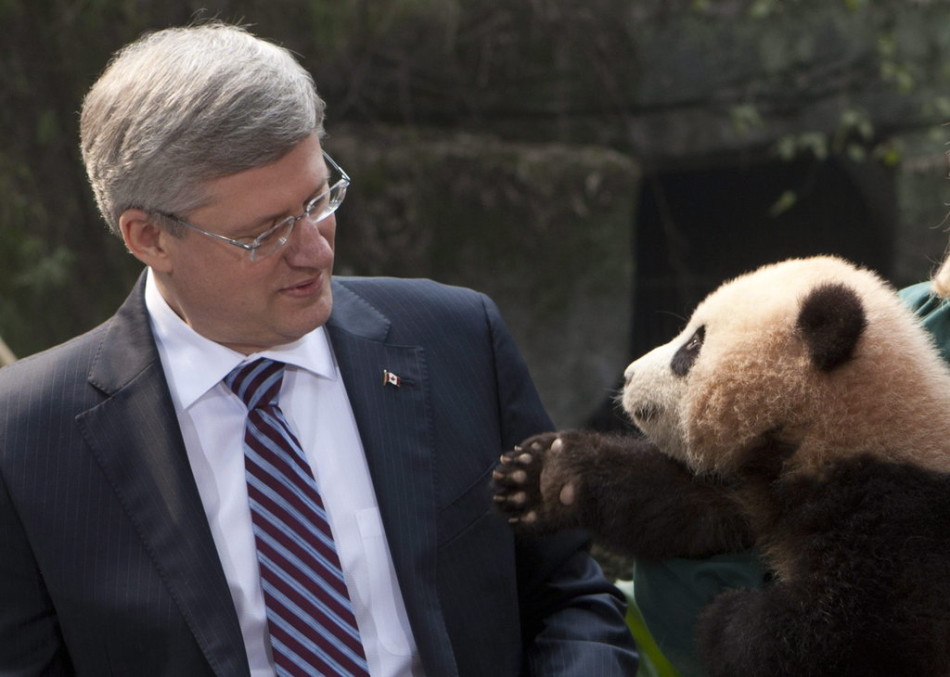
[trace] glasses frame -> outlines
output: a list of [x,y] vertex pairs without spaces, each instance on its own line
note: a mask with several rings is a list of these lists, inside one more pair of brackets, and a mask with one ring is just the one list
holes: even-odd
[[[254,261],[266,257],[282,248],[290,238],[297,223],[304,218],[311,219],[313,223],[318,223],[326,219],[337,210],[344,200],[347,189],[352,183],[348,174],[324,151],[323,158],[328,166],[339,174],[340,178],[325,191],[305,203],[303,211],[300,215],[286,217],[248,243],[233,239],[197,226],[172,213],[156,210],[150,211],[207,236],[230,244],[248,252],[249,260]],[[262,255],[258,255],[257,251],[266,244],[266,240],[282,229],[286,229],[286,234],[277,240],[277,244],[273,249]],[[332,195],[335,191],[340,193],[337,199],[328,203],[324,211],[318,217],[313,218],[314,211],[319,203],[325,198]]]

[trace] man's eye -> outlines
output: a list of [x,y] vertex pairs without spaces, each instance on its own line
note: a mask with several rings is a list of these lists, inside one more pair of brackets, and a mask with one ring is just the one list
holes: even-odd
[[256,243],[265,242],[271,239],[274,235],[278,233],[292,221],[292,217],[275,222],[269,224],[255,235],[250,235],[234,238],[237,241],[245,244],[252,245]]
[[287,217],[275,223],[257,237],[256,240],[260,242],[265,242],[270,240],[275,237],[280,237],[284,235],[287,228],[291,226],[295,223],[294,217]]
[[326,205],[329,198],[329,193],[324,193],[311,201],[306,206],[305,212],[306,212],[308,216],[316,213],[320,213]]

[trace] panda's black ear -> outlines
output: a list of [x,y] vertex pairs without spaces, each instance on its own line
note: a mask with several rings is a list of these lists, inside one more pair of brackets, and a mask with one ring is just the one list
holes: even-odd
[[861,300],[855,291],[841,283],[827,283],[816,287],[803,299],[797,323],[797,327],[806,342],[812,360],[818,369],[829,372],[852,358],[859,339],[868,323]]

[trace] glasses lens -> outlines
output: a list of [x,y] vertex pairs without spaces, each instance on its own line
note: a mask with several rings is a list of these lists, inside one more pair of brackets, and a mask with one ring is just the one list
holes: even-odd
[[331,196],[330,200],[332,204],[332,209],[336,210],[343,201],[346,195],[349,181],[342,179],[331,189]]
[[250,259],[252,261],[264,258],[275,252],[286,244],[293,230],[296,220],[294,217],[287,217],[274,226],[271,230],[261,236],[257,240],[259,246],[250,251]]
[[330,159],[328,163],[331,173],[330,179],[333,183],[327,191],[314,199],[305,206],[304,213],[297,217],[288,217],[274,226],[271,230],[259,237],[256,242],[260,245],[248,253],[251,261],[262,259],[276,252],[287,243],[298,220],[306,219],[312,223],[316,224],[326,219],[337,210],[344,200],[350,180]]
[[342,202],[346,193],[347,182],[342,179],[335,184],[325,193],[315,199],[307,205],[305,212],[303,216],[309,219],[313,223],[319,223],[335,212]]

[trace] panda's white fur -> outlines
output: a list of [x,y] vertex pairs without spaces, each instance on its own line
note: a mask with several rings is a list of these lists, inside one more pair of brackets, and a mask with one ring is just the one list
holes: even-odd
[[[694,471],[730,473],[744,450],[768,433],[798,448],[787,470],[819,474],[828,462],[861,453],[950,473],[950,372],[934,348],[930,337],[887,284],[874,274],[834,257],[819,257],[772,264],[724,284],[697,307],[685,328],[677,337],[629,365],[621,402],[636,424],[664,451],[687,462]],[[868,321],[851,360],[829,373],[815,368],[796,323],[804,296],[823,283],[843,284],[857,292]],[[687,374],[678,377],[669,369],[673,356],[702,326],[706,332],[696,360]]]

